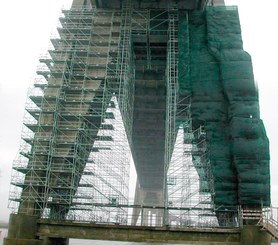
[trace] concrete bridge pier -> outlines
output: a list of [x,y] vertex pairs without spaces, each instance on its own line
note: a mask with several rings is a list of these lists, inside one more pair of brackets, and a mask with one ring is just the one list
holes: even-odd
[[37,235],[39,227],[38,226],[38,216],[34,215],[24,214],[11,214],[10,217],[9,221],[8,234],[7,238],[4,239],[4,245],[68,245],[69,243],[69,239],[67,238],[49,238],[47,237],[42,239],[39,237]]
[[272,238],[270,234],[265,230],[263,230],[261,226],[251,225],[246,225],[241,228],[241,238],[240,245],[270,245],[271,243]]
[[38,227],[37,223],[38,219],[38,216],[25,214],[11,214],[10,217],[9,223],[8,234],[7,238],[4,239],[4,245],[41,245],[41,241],[36,235]]

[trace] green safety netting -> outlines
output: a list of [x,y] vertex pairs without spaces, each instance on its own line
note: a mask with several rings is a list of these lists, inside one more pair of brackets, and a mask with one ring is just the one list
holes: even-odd
[[[259,109],[258,94],[254,81],[252,64],[250,55],[243,50],[240,25],[237,9],[228,7],[210,7],[203,11],[187,12],[180,13],[179,28],[179,91],[181,96],[191,95],[191,113],[193,125],[193,129],[203,125],[206,131],[209,148],[209,158],[213,174],[215,191],[214,202],[218,204],[232,205],[239,204],[256,204],[270,205],[269,142],[260,115]],[[197,169],[203,184],[206,177],[201,169]],[[201,186],[201,190],[206,188]]]

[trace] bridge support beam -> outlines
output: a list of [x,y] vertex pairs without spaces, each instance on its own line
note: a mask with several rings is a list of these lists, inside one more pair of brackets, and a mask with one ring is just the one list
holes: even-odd
[[8,233],[8,237],[4,239],[4,245],[41,245],[41,240],[36,236],[38,228],[38,223],[37,225],[38,218],[37,216],[25,214],[11,214],[10,216]]

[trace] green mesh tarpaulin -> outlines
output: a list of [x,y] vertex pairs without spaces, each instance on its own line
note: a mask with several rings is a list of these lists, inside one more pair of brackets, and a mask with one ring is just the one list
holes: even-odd
[[[203,11],[198,11],[180,14],[179,29],[179,89],[181,96],[191,95],[191,112],[193,129],[203,125],[206,131],[209,151],[209,158],[213,174],[215,191],[214,202],[221,205],[252,204],[270,205],[269,145],[265,130],[260,116],[258,95],[254,81],[252,64],[250,55],[243,50],[240,25],[237,9],[233,7],[210,7]],[[202,174],[202,169],[197,170],[202,179],[207,176]]]

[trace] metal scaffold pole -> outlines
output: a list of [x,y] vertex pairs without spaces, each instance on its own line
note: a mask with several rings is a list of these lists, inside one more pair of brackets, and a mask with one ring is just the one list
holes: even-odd
[[166,86],[167,90],[166,101],[166,113],[165,146],[165,152],[164,175],[165,173],[164,182],[164,205],[165,209],[164,216],[164,224],[168,224],[168,213],[167,208],[169,204],[168,201],[168,185],[167,174],[173,151],[177,132],[176,122],[176,118],[178,85],[178,68],[177,64],[178,58],[178,10],[176,6],[169,6],[168,11],[168,31],[167,54],[166,79]]

